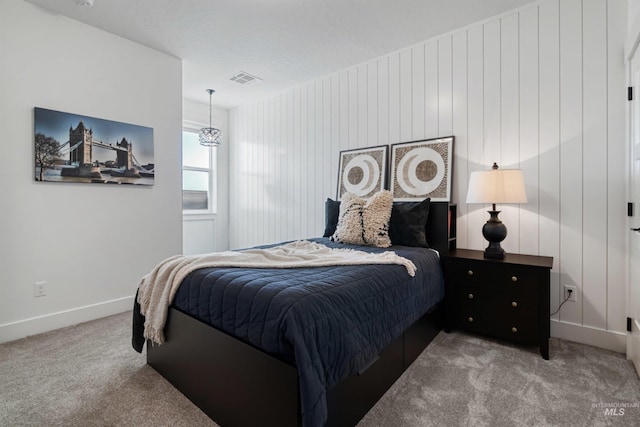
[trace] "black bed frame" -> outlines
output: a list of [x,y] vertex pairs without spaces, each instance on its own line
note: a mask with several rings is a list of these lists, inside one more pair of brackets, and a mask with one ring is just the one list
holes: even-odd
[[[301,423],[297,368],[287,363],[171,307],[165,329],[165,344],[156,347],[147,342],[147,363],[164,377],[212,419],[222,426],[299,426]],[[441,302],[411,326],[399,337],[382,351],[374,362],[357,374],[349,377],[327,392],[328,420],[326,426],[354,426],[374,406],[376,402],[428,345],[442,328],[442,306]],[[445,202],[431,203],[427,231],[428,243],[442,254],[449,250],[449,205]]]

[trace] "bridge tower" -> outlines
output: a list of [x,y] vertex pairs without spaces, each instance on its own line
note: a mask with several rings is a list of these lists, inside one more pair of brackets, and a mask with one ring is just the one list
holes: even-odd
[[83,122],[81,120],[75,130],[70,126],[69,135],[70,146],[73,146],[79,142],[82,142],[76,149],[70,152],[70,163],[77,162],[80,166],[92,163],[92,140],[93,134],[92,129],[87,129]]
[[117,143],[117,146],[127,150],[126,152],[121,150],[117,150],[117,160],[116,158],[117,167],[123,167],[123,165],[126,169],[130,169],[133,167],[132,152],[132,144],[127,141],[124,137],[121,142]]

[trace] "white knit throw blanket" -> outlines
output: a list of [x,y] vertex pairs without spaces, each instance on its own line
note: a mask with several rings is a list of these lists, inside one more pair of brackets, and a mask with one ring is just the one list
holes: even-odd
[[193,256],[174,256],[166,259],[160,263],[148,274],[141,279],[138,292],[138,302],[141,307],[141,313],[145,316],[144,337],[159,345],[164,342],[163,330],[165,325],[169,307],[180,284],[187,275],[197,269],[213,267],[283,268],[298,268],[328,266],[373,264],[397,264],[405,266],[409,275],[413,277],[417,268],[413,262],[390,251],[377,254],[343,248],[331,248],[318,243],[306,241],[296,241],[279,246],[263,249],[251,249],[240,251],[229,251]]

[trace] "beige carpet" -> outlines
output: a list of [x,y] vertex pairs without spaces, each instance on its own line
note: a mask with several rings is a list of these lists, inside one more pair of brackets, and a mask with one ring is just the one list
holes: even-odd
[[[360,423],[360,427],[379,426],[593,426],[601,425],[640,426],[640,382],[630,363],[617,353],[555,339],[551,341],[551,361],[544,361],[534,349],[522,348],[461,333],[441,333]],[[0,345],[0,426],[216,426],[213,422],[145,363],[145,357],[133,351],[130,345],[130,314],[126,313],[9,343]],[[617,415],[605,415],[606,404],[617,406]],[[626,404],[623,416],[619,410]]]

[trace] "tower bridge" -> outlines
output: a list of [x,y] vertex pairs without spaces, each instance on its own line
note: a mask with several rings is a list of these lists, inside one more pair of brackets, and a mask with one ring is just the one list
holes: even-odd
[[93,139],[93,130],[87,128],[81,120],[76,128],[70,127],[69,132],[69,140],[60,147],[59,152],[64,154],[67,150],[66,147],[68,146],[69,161],[71,165],[78,165],[75,167],[67,168],[63,168],[61,172],[63,176],[69,176],[95,178],[101,178],[101,171],[99,166],[93,164],[93,147],[116,151],[116,167],[124,170],[120,175],[128,177],[140,177],[140,172],[133,166],[142,167],[135,159],[132,149],[133,145],[123,137],[122,140],[114,145]]

